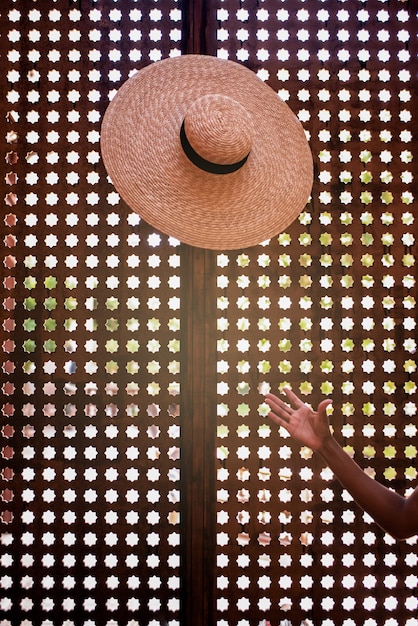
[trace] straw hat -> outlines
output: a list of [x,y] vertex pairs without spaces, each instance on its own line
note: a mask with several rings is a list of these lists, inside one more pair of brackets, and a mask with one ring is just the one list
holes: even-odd
[[101,133],[101,146],[104,163],[111,180],[124,201],[147,222],[157,229],[190,245],[211,249],[236,249],[255,245],[278,234],[292,222],[306,205],[312,186],[312,157],[302,126],[288,106],[250,70],[235,62],[199,55],[186,55],[156,62],[139,71],[121,86],[105,113]]

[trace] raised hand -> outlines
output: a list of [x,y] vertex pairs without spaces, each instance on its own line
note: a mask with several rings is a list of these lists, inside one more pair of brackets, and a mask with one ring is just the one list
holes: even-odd
[[267,394],[266,401],[271,410],[268,415],[272,421],[285,428],[291,436],[295,437],[299,442],[315,450],[320,450],[326,440],[331,437],[326,409],[331,402],[329,399],[323,400],[319,405],[316,412],[307,405],[294,393],[289,389],[285,387],[284,392],[287,397],[289,404],[272,394]]
[[344,450],[331,433],[327,416],[326,408],[331,403],[330,399],[323,400],[318,406],[316,411],[304,403],[289,389],[285,387],[284,391],[289,404],[273,394],[266,395],[266,401],[271,410],[268,415],[276,423],[284,428],[303,445],[307,446],[319,453],[341,483],[351,494],[360,507],[367,511],[383,529],[394,537],[400,539],[406,538],[418,533],[418,487],[406,498],[378,482],[365,473],[360,467]]

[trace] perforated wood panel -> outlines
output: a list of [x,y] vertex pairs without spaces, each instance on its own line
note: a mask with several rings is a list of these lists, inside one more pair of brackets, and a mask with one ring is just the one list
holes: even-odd
[[218,56],[246,63],[287,101],[304,126],[314,155],[315,179],[311,200],[298,220],[276,239],[254,249],[217,255],[218,361],[217,624],[240,626],[266,622],[297,624],[414,624],[417,616],[415,539],[399,546],[362,513],[320,460],[265,420],[264,394],[270,390],[277,394],[285,384],[315,407],[323,397],[333,398],[330,420],[337,437],[370,475],[405,494],[416,484],[416,234],[414,136],[415,14],[403,3],[283,2],[278,4],[221,2],[216,4]]
[[[267,422],[263,394],[287,384],[314,406],[323,396],[334,399],[330,421],[345,449],[375,478],[405,494],[416,485],[416,8],[412,2],[301,2],[189,2],[117,0],[75,1],[5,0],[0,9],[1,143],[1,343],[0,626],[185,626],[204,623],[220,626],[279,625],[414,626],[417,619],[416,539],[397,544],[360,511],[318,458]],[[184,52],[203,52],[245,63],[284,98],[305,127],[315,160],[313,196],[300,217],[281,235],[254,248],[229,253],[192,250],[154,231],[122,203],[106,175],[99,150],[101,120],[109,100],[130,74],[151,62]]]
[[136,3],[12,2],[2,5],[2,222],[3,301],[2,352],[2,625],[15,624],[179,624],[180,600],[180,359],[180,258],[177,243],[155,233],[124,207],[103,169],[99,145],[101,119],[111,96],[132,71],[165,55],[166,48],[175,53],[182,16],[176,3]]

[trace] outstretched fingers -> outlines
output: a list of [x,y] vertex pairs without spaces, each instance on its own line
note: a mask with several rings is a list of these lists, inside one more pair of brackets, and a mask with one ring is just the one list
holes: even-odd
[[286,403],[276,396],[272,394],[267,394],[266,401],[269,406],[271,410],[269,417],[273,418],[277,422],[281,424],[288,424],[290,420],[293,409]]
[[283,390],[288,399],[295,408],[297,409],[303,406],[304,404],[300,398],[289,388],[285,387]]

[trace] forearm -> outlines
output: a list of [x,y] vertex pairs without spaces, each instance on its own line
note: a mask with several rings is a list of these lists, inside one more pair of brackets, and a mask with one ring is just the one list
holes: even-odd
[[397,538],[404,538],[411,534],[410,526],[410,520],[405,519],[405,498],[387,488],[367,475],[352,458],[348,456],[335,439],[331,436],[318,451],[343,487],[347,489],[360,507],[373,517],[377,524],[390,534]]
[[376,523],[397,539],[403,539],[418,533],[418,486],[407,499],[387,488],[367,475],[343,449],[330,433],[328,419],[326,413],[330,400],[326,399],[321,402],[316,411],[301,401],[288,387],[284,391],[290,403],[286,403],[280,398],[272,394],[267,394],[266,399],[270,408],[269,417],[277,424],[283,427],[302,444],[309,447],[319,453],[340,482],[350,493],[359,506],[372,516]]

